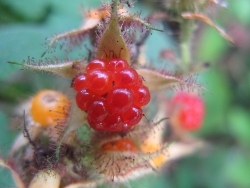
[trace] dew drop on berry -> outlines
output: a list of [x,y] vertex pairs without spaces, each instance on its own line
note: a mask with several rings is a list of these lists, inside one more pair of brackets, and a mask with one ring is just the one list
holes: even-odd
[[121,69],[120,71],[115,74],[115,84],[118,86],[126,86],[128,87],[136,85],[138,82],[139,76],[137,72],[133,69],[129,67],[127,68]]
[[125,112],[132,106],[134,99],[133,93],[131,89],[120,87],[113,87],[108,94],[107,99],[108,106],[111,110],[112,112],[119,113],[123,113]]
[[91,90],[85,88],[81,90],[82,91],[77,92],[76,97],[76,102],[78,106],[81,110],[87,111],[89,108],[98,97],[99,99],[99,96],[94,94]]
[[75,79],[74,78],[73,87],[76,91],[79,91],[86,87],[86,74],[82,73],[78,75],[77,75]]
[[150,101],[151,95],[150,97],[150,93],[147,87],[143,85],[136,85],[138,86],[134,86],[132,89],[134,93],[134,105],[139,106],[139,107],[147,105]]
[[107,68],[108,70],[115,73],[120,71],[122,69],[129,67],[129,66],[126,60],[122,59],[118,58],[120,59],[113,59],[110,61],[109,62]]
[[129,111],[124,112],[122,115],[122,116],[124,123],[126,123],[131,126],[138,124],[142,118],[143,114],[142,109],[140,107],[132,106],[132,107],[127,110]]
[[106,69],[107,63],[107,61],[102,59],[96,59],[92,60],[87,66],[86,69],[87,73],[91,72],[92,70],[99,69]]
[[87,88],[89,89],[98,95],[103,95],[109,91],[112,87],[113,78],[112,74],[108,71],[104,69],[95,69],[97,70],[93,70],[87,74],[86,80],[87,84]]

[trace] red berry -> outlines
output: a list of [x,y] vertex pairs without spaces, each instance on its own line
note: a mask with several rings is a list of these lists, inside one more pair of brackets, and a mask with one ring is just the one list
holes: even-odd
[[88,111],[88,116],[87,118],[90,125],[91,125],[92,122],[94,122],[100,123],[104,120],[108,113],[107,108],[106,99],[104,98],[100,98],[96,100],[90,107]]
[[79,76],[78,74],[74,80],[73,84],[73,88],[77,91],[79,91],[86,87],[86,74],[80,73]]
[[126,123],[131,126],[135,125],[140,122],[141,119],[143,114],[142,109],[140,107],[132,106],[130,109],[122,114],[122,116],[124,123]]
[[138,82],[139,76],[137,72],[133,69],[129,67],[127,68],[125,68],[121,70],[115,74],[115,84],[118,86],[126,86],[128,87],[136,85]]
[[186,130],[195,130],[199,129],[202,124],[204,116],[205,111],[204,108],[204,104],[202,98],[198,96],[185,92],[181,92],[177,93],[172,100],[174,110],[173,119],[175,119],[176,118],[179,125]]
[[150,93],[147,87],[143,85],[137,85],[132,88],[132,89],[134,93],[134,105],[139,106],[139,107],[147,105],[149,103],[150,99],[151,98]]
[[114,132],[119,131],[119,127],[123,124],[121,116],[119,114],[115,113],[116,114],[108,115],[107,115],[105,119],[104,119],[102,123],[103,123],[103,127],[105,130],[113,132],[114,130]]
[[130,68],[126,60],[121,59],[113,59],[108,62],[102,59],[95,59],[89,63],[86,69],[87,74],[80,73],[75,79],[73,85],[74,89],[78,92],[76,96],[76,101],[79,108],[88,112],[87,119],[90,126],[97,131],[111,131],[121,132],[129,130],[133,126],[140,122],[143,114],[142,109],[139,107],[146,105],[150,99],[150,94],[147,88],[142,85],[142,79],[134,69]]
[[112,73],[118,72],[122,69],[129,67],[129,66],[126,60],[122,59],[111,59],[113,60],[109,61],[107,68],[109,71],[114,72]]
[[113,87],[109,92],[107,98],[108,107],[110,108],[112,112],[119,113],[123,113],[127,111],[132,105],[134,100],[133,91],[127,88],[119,87]]
[[88,116],[87,119],[89,123],[89,124],[94,130],[99,131],[105,131],[104,126],[103,128],[103,123],[98,122],[94,122],[90,120],[89,120]]
[[84,88],[86,89],[82,89],[81,91],[77,92],[76,97],[76,102],[78,106],[81,110],[87,111],[89,108],[98,97],[99,99],[99,96],[94,94],[93,92],[88,89]]
[[129,124],[122,122],[124,123],[120,124],[118,127],[117,126],[115,131],[118,132],[125,132],[131,129],[132,125],[127,125]]
[[86,69],[87,73],[91,72],[92,70],[99,69],[106,69],[107,63],[107,61],[102,59],[96,59],[92,60],[87,66]]
[[137,85],[143,85],[143,79],[139,74],[139,77]]
[[112,87],[113,78],[111,73],[108,71],[104,69],[96,69],[98,70],[93,70],[87,74],[86,80],[87,84],[87,88],[91,90],[95,93],[99,95],[103,95],[109,91]]

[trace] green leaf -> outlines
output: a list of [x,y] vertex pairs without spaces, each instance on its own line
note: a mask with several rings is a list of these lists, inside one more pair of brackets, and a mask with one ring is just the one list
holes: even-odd
[[226,123],[226,116],[230,101],[231,101],[231,92],[229,86],[228,80],[226,79],[226,75],[219,71],[216,69],[217,70],[213,69],[210,71],[203,74],[200,81],[202,83],[208,83],[204,86],[210,91],[212,91],[212,93],[205,93],[204,95],[206,110],[204,125],[200,131],[199,132],[203,134],[212,134],[222,132],[227,132]]
[[250,135],[249,137],[250,129],[250,123],[249,112],[244,109],[240,107],[235,107],[231,109],[228,115],[229,126],[229,130],[232,136],[233,134],[234,138],[244,146],[246,146],[250,148]]
[[228,184],[232,186],[232,187],[249,188],[250,186],[250,178],[249,180],[250,175],[249,160],[250,155],[246,153],[242,153],[238,151],[240,150],[235,149],[233,155],[231,155],[230,159],[226,160],[228,161],[228,165],[227,165],[225,170],[225,174],[228,180]]
[[13,170],[11,166],[7,164],[4,160],[0,158],[0,166],[8,169],[8,171],[9,169],[11,173],[16,185],[19,187],[17,188],[25,188],[24,184],[21,178],[18,173]]

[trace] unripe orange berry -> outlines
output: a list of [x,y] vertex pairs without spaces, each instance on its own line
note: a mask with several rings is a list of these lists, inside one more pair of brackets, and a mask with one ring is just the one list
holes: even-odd
[[69,107],[70,103],[69,99],[63,94],[59,92],[51,90],[43,90],[41,91],[35,95],[31,102],[31,107],[30,112],[31,116],[36,123],[38,123],[43,126],[57,125],[58,123],[59,122],[64,121],[68,114]]
[[120,152],[127,151],[136,152],[138,151],[136,147],[132,141],[128,138],[122,138],[122,139],[114,141],[108,142],[102,145],[102,150],[105,151],[116,151]]

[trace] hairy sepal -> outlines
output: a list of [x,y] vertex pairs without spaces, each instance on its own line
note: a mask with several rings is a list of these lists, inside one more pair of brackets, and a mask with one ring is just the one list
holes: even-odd
[[[134,14],[130,15],[126,15],[121,17],[120,20],[121,21],[128,21],[136,23],[133,25],[137,25],[139,24],[150,30],[154,30],[162,32],[164,32],[164,30],[156,28],[152,26],[147,22],[144,20],[140,18],[138,14]],[[150,18],[152,22],[154,19],[159,19],[159,18],[164,16],[162,15],[161,15],[157,17],[155,13],[154,17],[155,15],[155,18],[152,16]]]
[[40,72],[44,72],[52,74],[58,76],[67,78],[72,79],[78,74],[81,72],[85,72],[85,71],[87,64],[84,60],[66,61],[61,61],[58,59],[53,60],[47,59],[45,61],[41,60],[38,61],[32,58],[33,59],[29,58],[28,59],[26,62],[24,60],[22,63],[14,62],[8,62],[8,63],[22,66],[23,71],[24,70],[28,70]]
[[100,40],[98,47],[97,54],[97,58],[101,58],[107,60],[109,60],[115,58],[120,58],[125,59],[130,65],[130,55],[126,43],[123,38],[120,27],[118,23],[117,10],[117,1],[113,1],[113,7],[111,17],[107,26]]
[[197,84],[195,79],[192,79],[192,77],[184,78],[177,76],[173,76],[167,73],[161,72],[157,72],[156,70],[142,69],[137,69],[138,74],[142,77],[145,82],[145,84],[151,91],[154,90],[159,90],[167,88],[173,88],[188,89],[186,90],[192,89],[205,90],[201,85]]

